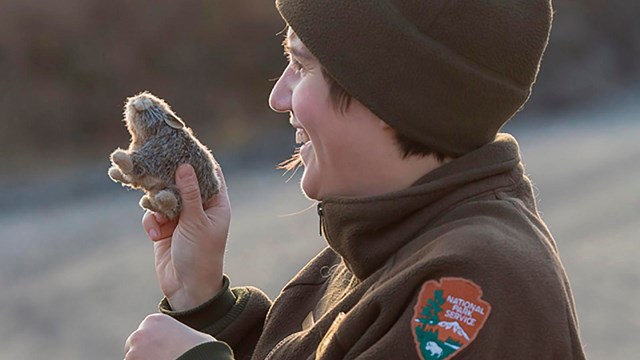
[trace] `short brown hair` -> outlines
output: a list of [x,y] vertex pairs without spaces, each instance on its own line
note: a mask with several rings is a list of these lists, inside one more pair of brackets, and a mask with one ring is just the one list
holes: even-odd
[[[402,157],[406,158],[413,155],[420,156],[427,156],[432,155],[440,162],[444,162],[445,158],[450,157],[455,157],[434,150],[427,146],[411,139],[395,130],[395,135],[396,141],[402,153]],[[323,66],[322,69],[322,74],[327,81],[329,86],[329,96],[334,106],[336,111],[343,113],[347,110],[350,105],[353,98],[327,71]]]

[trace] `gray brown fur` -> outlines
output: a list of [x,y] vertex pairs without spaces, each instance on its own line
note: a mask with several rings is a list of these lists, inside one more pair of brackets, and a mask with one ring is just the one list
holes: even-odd
[[179,191],[175,183],[175,173],[178,166],[185,163],[191,164],[195,170],[198,180],[203,203],[219,192],[220,181],[216,172],[217,164],[210,150],[196,139],[191,129],[187,127],[181,119],[177,117],[166,102],[148,92],[144,92],[128,98],[124,110],[124,121],[131,135],[131,142],[127,150],[118,148],[110,156],[112,165],[108,172],[111,179],[128,187],[144,190],[145,194],[140,201],[141,207],[163,214],[171,219],[177,218],[181,210],[181,200]]

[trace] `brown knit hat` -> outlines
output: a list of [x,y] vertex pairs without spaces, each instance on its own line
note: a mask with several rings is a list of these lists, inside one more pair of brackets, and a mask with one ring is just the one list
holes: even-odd
[[547,45],[552,18],[551,0],[275,0],[281,15],[311,52],[344,89],[400,133],[447,155],[461,155],[492,141],[499,130],[528,100],[537,75],[542,55]]

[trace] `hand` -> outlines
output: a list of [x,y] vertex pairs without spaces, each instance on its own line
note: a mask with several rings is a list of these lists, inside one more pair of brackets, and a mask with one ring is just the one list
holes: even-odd
[[173,310],[180,311],[186,310],[199,306],[213,297],[219,292],[223,284],[223,266],[224,254],[231,217],[231,210],[224,178],[219,166],[217,171],[221,181],[219,193],[203,205],[195,172],[190,165],[181,165],[176,172],[176,184],[181,193],[182,209],[178,220],[169,221],[162,215],[147,211],[143,217],[142,224],[149,237],[154,243],[156,273],[162,290]]
[[141,359],[168,360],[174,360],[192,348],[203,343],[217,340],[210,335],[196,331],[169,316],[161,314],[153,314],[146,317],[139,326],[127,339],[125,345],[125,360]]

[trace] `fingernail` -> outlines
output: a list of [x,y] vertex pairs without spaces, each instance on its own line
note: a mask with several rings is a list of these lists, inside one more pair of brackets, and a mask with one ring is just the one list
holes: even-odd
[[193,176],[193,172],[192,171],[188,165],[181,165],[178,169],[178,175],[180,179],[185,180],[189,180]]
[[158,235],[157,231],[155,229],[151,229],[149,232],[149,236],[153,239],[156,239]]

